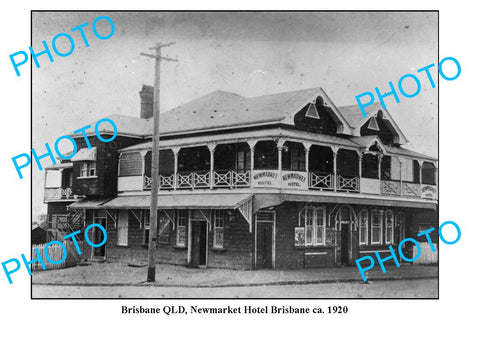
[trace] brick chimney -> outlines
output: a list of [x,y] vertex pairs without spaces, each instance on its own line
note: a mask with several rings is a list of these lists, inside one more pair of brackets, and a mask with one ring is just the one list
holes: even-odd
[[154,87],[147,85],[143,85],[141,91],[139,91],[141,102],[141,108],[140,117],[144,119],[148,119],[153,117],[153,111],[154,91]]

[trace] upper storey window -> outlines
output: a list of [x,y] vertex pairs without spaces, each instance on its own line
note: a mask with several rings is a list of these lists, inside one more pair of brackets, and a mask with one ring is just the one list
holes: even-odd
[[122,154],[119,160],[119,176],[127,176],[142,175],[143,160],[141,155],[138,151],[134,153],[130,153]]
[[310,103],[308,107],[307,111],[305,115],[307,117],[316,119],[320,119],[318,112],[314,104],[312,103]]
[[83,162],[81,163],[80,174],[80,178],[96,177],[96,162],[92,161],[87,161],[89,162]]
[[378,128],[377,120],[373,117],[369,119],[368,129],[373,130],[379,131],[379,126]]

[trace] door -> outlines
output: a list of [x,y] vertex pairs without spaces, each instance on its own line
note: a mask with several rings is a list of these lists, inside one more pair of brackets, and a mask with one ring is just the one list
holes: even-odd
[[257,222],[257,268],[262,269],[272,269],[272,240],[273,222]]
[[[93,242],[94,244],[98,244],[102,243],[104,239],[104,235],[101,229],[97,227],[93,228],[92,227],[93,233]],[[105,258],[106,253],[105,250],[106,243],[99,247],[93,247],[93,257],[98,257]],[[104,217],[97,217],[95,218],[94,218],[93,222],[102,225],[106,230],[106,218]]]
[[340,223],[341,233],[341,264],[344,265],[349,265],[350,263],[350,250],[351,246],[350,227],[350,223],[348,222],[342,222]]
[[207,225],[206,221],[191,220],[191,225],[191,256],[190,265],[194,267],[199,267],[207,265]]
[[335,254],[336,258],[335,263],[338,265],[350,265],[354,264],[354,259],[358,258],[358,232],[355,226],[356,215],[353,209],[349,205],[345,205],[338,209],[336,216],[336,223],[337,227],[336,240],[336,252]]
[[274,261],[275,251],[275,242],[274,238],[275,226],[275,211],[258,211],[256,214],[256,227],[255,225],[256,233],[256,263],[255,268],[260,269],[271,269],[275,267]]

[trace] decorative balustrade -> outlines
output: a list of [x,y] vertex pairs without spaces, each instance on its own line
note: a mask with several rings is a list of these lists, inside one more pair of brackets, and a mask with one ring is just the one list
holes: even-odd
[[58,187],[56,188],[45,188],[44,195],[44,200],[47,201],[52,200],[73,199],[75,198],[70,187],[62,188],[63,187]]
[[177,174],[177,189],[187,189],[206,188],[210,186],[210,172],[206,171],[200,172],[181,172]]
[[406,197],[420,197],[421,195],[420,188],[420,184],[408,182],[403,182],[403,196]]
[[[368,188],[362,184],[362,191],[360,187],[360,182],[363,178],[338,175],[336,182],[333,173],[319,172],[310,172],[308,175],[308,185],[295,187],[296,190],[305,190],[336,191],[356,193],[360,192],[370,194],[388,196],[396,196],[408,198],[419,198],[436,199],[437,195],[435,185],[424,185],[423,188],[420,184],[408,182],[401,182],[397,180],[388,180],[368,179],[374,182],[372,185],[376,183],[377,187]],[[189,172],[178,172],[176,179],[174,174],[166,175],[159,175],[159,190],[202,189],[211,188],[215,189],[226,188],[262,187],[255,185],[251,170],[216,170],[211,173],[209,171]],[[70,188],[47,188],[45,191],[45,200],[63,199],[74,198]],[[271,180],[275,187],[283,188],[287,180],[284,177],[290,178],[292,171],[287,172],[285,171],[283,176],[274,177],[278,182]],[[151,190],[151,178],[147,176],[143,176],[143,190]],[[276,172],[272,170],[267,172],[275,175]],[[299,173],[306,177],[305,172]]]
[[357,177],[345,177],[341,175],[338,175],[337,178],[338,178],[337,185],[337,190],[344,191],[349,191],[358,192],[359,190],[359,178]]
[[213,186],[216,187],[231,187],[229,188],[238,187],[248,187],[250,184],[250,170],[240,170],[236,171],[232,170],[217,170],[219,171],[214,171],[213,176],[213,181],[214,179]]
[[[169,190],[174,189],[174,176],[173,174],[169,175],[163,175],[159,174],[159,190]],[[151,177],[148,176],[144,176],[144,187],[143,185],[144,190],[150,190],[152,181]]]
[[333,175],[334,174],[328,173],[310,172],[309,184],[309,188],[313,189],[328,190],[334,190]]
[[391,195],[400,196],[401,194],[401,183],[398,181],[386,180],[382,180],[381,183],[381,194],[384,195]]

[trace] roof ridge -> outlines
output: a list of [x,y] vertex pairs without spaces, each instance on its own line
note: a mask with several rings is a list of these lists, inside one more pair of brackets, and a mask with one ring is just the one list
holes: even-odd
[[320,87],[314,87],[297,90],[290,91],[286,91],[278,92],[267,94],[249,97],[246,97],[246,99],[251,99],[265,97],[279,95],[294,93],[299,92],[303,92],[313,90],[319,90],[323,89],[319,86]]

